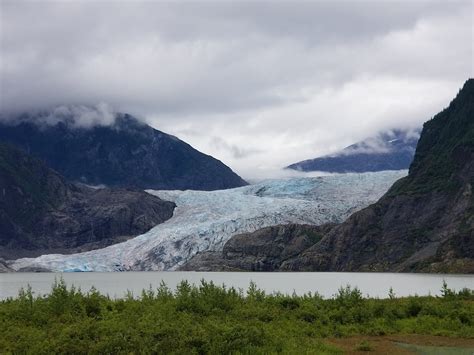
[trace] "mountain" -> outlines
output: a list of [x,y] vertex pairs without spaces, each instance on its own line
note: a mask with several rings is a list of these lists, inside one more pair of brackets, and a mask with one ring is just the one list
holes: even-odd
[[113,123],[108,125],[97,125],[90,127],[78,126],[74,118],[67,115],[53,120],[49,118],[49,112],[35,115],[23,115],[14,120],[0,124],[0,141],[8,142],[21,148],[33,156],[43,159],[47,165],[60,173],[68,180],[93,185],[102,185],[120,187],[132,187],[144,189],[178,189],[211,190],[232,188],[246,185],[246,182],[220,161],[196,150],[189,145],[173,136],[156,130],[127,114],[115,114]]
[[419,135],[419,130],[410,131],[396,130],[383,132],[375,136],[347,147],[337,153],[313,159],[302,161],[288,166],[287,169],[291,169],[301,171],[320,171],[340,173],[351,172],[364,172],[390,170],[397,170],[408,169],[413,159]]
[[39,160],[27,155],[17,148],[1,143],[0,148],[0,257],[11,258],[28,255],[32,256],[55,252],[67,253],[93,249],[122,241],[145,232],[156,225],[172,217],[175,204],[143,192],[123,189],[94,189],[81,185],[76,185],[66,182],[62,176],[50,169]]
[[[444,272],[474,273],[474,79],[469,79],[449,106],[424,124],[413,162],[410,167],[408,176],[397,181],[379,201],[353,214],[344,222],[328,229],[321,235],[320,230],[308,231],[308,226],[293,226],[286,236],[287,243],[292,244],[304,235],[319,232],[318,240],[306,249],[286,258],[269,253],[262,255],[243,245],[239,246],[241,260],[247,260],[248,264],[238,268],[247,270],[264,258],[267,265],[272,265],[272,270],[299,271],[349,271]],[[226,243],[224,249],[235,249],[235,240],[251,245],[267,242],[285,231],[288,226],[279,226],[284,231],[258,231],[248,235],[235,236]],[[200,259],[199,270],[219,270],[236,264],[231,254],[216,256]]]

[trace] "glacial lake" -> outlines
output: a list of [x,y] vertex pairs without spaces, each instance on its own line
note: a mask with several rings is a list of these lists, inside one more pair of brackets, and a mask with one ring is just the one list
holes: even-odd
[[134,296],[140,296],[142,289],[157,288],[163,280],[173,290],[180,281],[187,280],[191,283],[199,284],[201,279],[220,285],[224,284],[228,287],[247,289],[251,281],[255,282],[257,286],[268,293],[277,292],[300,295],[310,292],[317,292],[327,298],[332,297],[340,287],[348,285],[359,288],[365,296],[387,298],[391,286],[397,296],[420,295],[439,295],[444,279],[450,288],[457,290],[467,287],[474,290],[474,275],[417,274],[385,273],[355,273],[321,272],[273,273],[258,272],[115,272],[109,273],[89,272],[85,273],[6,273],[0,274],[0,299],[17,296],[20,288],[30,285],[35,295],[43,295],[49,293],[52,284],[56,278],[63,277],[69,287],[72,283],[83,291],[88,291],[93,286],[101,292],[115,298],[123,297],[129,291],[133,292]]

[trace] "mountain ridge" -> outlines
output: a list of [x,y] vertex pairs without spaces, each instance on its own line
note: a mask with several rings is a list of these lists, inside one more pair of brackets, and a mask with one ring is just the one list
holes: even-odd
[[308,172],[313,171],[320,171],[336,173],[357,172],[368,172],[388,170],[400,170],[407,169],[412,161],[419,135],[419,130],[405,130],[396,129],[382,132],[377,135],[351,145],[335,153],[312,159],[305,160],[289,165],[284,169],[289,169]]
[[198,151],[186,143],[173,136],[157,130],[127,114],[115,114],[115,120],[107,125],[95,125],[88,127],[78,126],[70,116],[62,117],[56,122],[44,123],[45,118],[41,116],[25,117],[14,122],[0,122],[0,140],[17,146],[36,157],[42,159],[52,168],[70,180],[91,185],[104,185],[114,187],[131,187],[145,189],[175,189],[216,190],[243,186],[247,183],[219,160]]

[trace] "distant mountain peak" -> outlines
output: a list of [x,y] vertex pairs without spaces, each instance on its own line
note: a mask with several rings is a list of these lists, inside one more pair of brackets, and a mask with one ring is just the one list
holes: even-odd
[[302,171],[322,171],[343,173],[346,172],[364,172],[390,170],[399,170],[408,169],[413,158],[420,131],[419,129],[404,130],[398,129],[394,129],[381,132],[374,136],[351,145],[338,152],[313,159],[305,160],[288,166],[287,168]]

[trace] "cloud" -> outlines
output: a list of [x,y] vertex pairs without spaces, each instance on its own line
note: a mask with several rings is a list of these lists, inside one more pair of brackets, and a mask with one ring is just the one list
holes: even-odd
[[[62,106],[86,106],[106,102],[117,111],[139,115],[156,128],[176,135],[205,152],[222,160],[243,175],[251,175],[253,171],[270,170],[304,159],[330,153],[384,129],[418,126],[445,106],[472,72],[472,1],[390,1],[244,2],[226,1],[220,2],[86,1],[41,2],[40,1],[1,1],[0,22],[1,57],[0,68],[0,110],[5,113]],[[96,122],[97,118],[85,116],[84,122]]]
[[93,106],[79,105],[60,105],[47,110],[31,111],[15,115],[0,115],[0,121],[14,124],[21,121],[32,122],[39,125],[55,125],[60,122],[64,122],[73,127],[82,128],[89,128],[97,126],[108,126],[114,124],[117,116],[117,114],[107,103],[99,103]]
[[[212,151],[214,156],[229,164],[244,176],[251,179],[256,175],[262,177],[267,170],[270,178],[277,169],[295,162],[337,152],[343,148],[380,132],[396,128],[418,129],[423,123],[446,106],[459,89],[456,83],[441,80],[425,81],[392,77],[364,78],[362,77],[339,88],[312,92],[306,101],[229,115],[197,115],[192,118],[172,122],[157,116],[149,117],[150,122],[166,131],[170,131],[186,141],[190,141],[199,149],[207,152]],[[245,148],[259,151],[255,154],[237,160],[228,151],[213,148],[209,141],[208,136],[223,137],[232,144],[245,144]]]
[[64,105],[56,107],[46,115],[45,120],[55,124],[55,121],[70,120],[70,123],[76,127],[87,128],[95,126],[107,126],[113,124],[116,118],[116,114],[108,104],[104,103],[100,103],[94,106],[75,105],[67,106]]
[[403,147],[404,150],[409,150],[414,152],[413,144],[417,141],[420,135],[420,130],[412,128],[403,131],[398,129],[383,131],[373,137],[369,137],[361,141],[347,147],[342,150],[330,155],[333,157],[344,155],[364,154],[385,153],[393,152],[394,147],[401,148],[400,146],[396,146],[397,143],[405,143],[408,145]]
[[256,149],[248,149],[240,147],[235,144],[231,144],[227,143],[224,139],[217,137],[212,137],[210,141],[210,145],[216,150],[224,150],[230,153],[234,159],[241,159],[260,152],[262,152]]

